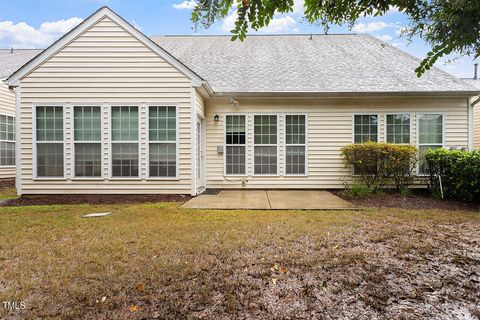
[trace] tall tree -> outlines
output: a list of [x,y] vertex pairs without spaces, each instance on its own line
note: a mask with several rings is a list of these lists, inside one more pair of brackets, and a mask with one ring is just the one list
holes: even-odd
[[[467,55],[476,58],[480,56],[480,0],[304,0],[305,18],[309,23],[319,25],[326,33],[331,25],[339,25],[348,24],[351,28],[360,17],[373,16],[381,16],[387,13],[392,7],[397,9],[409,18],[409,25],[402,30],[403,35],[411,39],[417,35],[431,45],[431,49],[415,70],[418,76],[429,70],[440,57],[452,54],[459,56]],[[193,9],[192,20],[195,24],[208,28],[219,19],[223,19],[230,13],[232,8],[236,8],[237,16],[231,39],[244,41],[249,29],[258,30],[263,27],[268,26],[274,15],[294,12],[294,0],[198,0],[197,6]]]

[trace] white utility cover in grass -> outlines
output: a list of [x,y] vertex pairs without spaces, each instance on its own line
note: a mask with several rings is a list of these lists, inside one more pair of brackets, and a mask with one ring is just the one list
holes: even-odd
[[85,218],[91,218],[102,217],[106,216],[111,215],[111,212],[107,212],[103,213],[93,213],[82,216]]

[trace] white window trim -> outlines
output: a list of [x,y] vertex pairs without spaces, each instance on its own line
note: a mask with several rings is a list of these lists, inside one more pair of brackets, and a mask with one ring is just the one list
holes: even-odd
[[[14,121],[14,140],[0,140],[1,142],[5,142],[14,143],[15,146],[16,140],[16,119],[15,115],[13,115],[5,113],[0,113],[0,115],[3,115],[7,117],[12,117]],[[17,166],[15,165],[0,165],[0,168],[8,169],[9,168],[14,168]],[[16,148],[14,148],[15,152],[15,156],[14,158],[16,164]]]
[[[280,152],[280,136],[279,132],[280,126],[280,113],[252,113],[252,139],[253,151],[252,149],[253,157],[253,170],[252,175],[262,177],[275,177],[280,176],[279,172],[280,172],[279,164]],[[255,116],[263,116],[261,115],[273,116],[277,116],[277,144],[255,144],[255,124],[254,122]],[[277,170],[275,174],[255,174],[255,147],[257,146],[272,147],[276,147],[277,151],[277,167],[276,165]]]
[[385,113],[384,118],[384,137],[383,141],[388,144],[387,139],[387,131],[388,133],[387,126],[387,116],[390,115],[409,115],[409,127],[410,143],[402,143],[402,145],[412,145],[413,135],[413,130],[412,126],[413,120],[413,113],[409,112],[394,112],[390,113]]
[[[418,112],[420,113],[416,113],[416,145],[418,152],[420,152],[420,148],[419,147],[423,145],[437,145],[442,147],[440,148],[445,148],[445,112]],[[442,143],[440,144],[420,144],[419,141],[419,123],[420,117],[423,115],[442,115]],[[428,175],[426,175],[420,172],[420,167],[419,160],[416,167],[416,171],[418,177],[424,177]]]
[[381,118],[380,113],[372,112],[364,112],[362,113],[353,113],[352,116],[352,143],[355,144],[355,116],[358,115],[376,115],[378,120],[377,129],[377,142],[381,141],[380,137],[381,129]]
[[[128,180],[133,181],[138,181],[142,180],[142,168],[141,145],[141,108],[140,104],[136,103],[117,103],[115,104],[108,105],[108,165],[108,176],[109,180],[116,181]],[[112,107],[138,107],[138,137],[136,141],[112,141],[112,123],[111,119],[112,115]],[[138,147],[138,176],[132,177],[113,177],[113,162],[112,145],[116,143],[120,144],[125,143],[137,143]]]
[[[224,176],[229,177],[248,177],[248,140],[249,136],[248,127],[249,129],[248,122],[248,113],[224,113],[223,136],[223,143],[224,147],[223,158],[224,167],[223,172]],[[227,145],[226,140],[226,132],[227,134],[226,128],[227,122],[226,120],[227,116],[245,116],[245,144],[231,144]],[[245,146],[245,174],[227,174],[227,164],[226,162],[227,146]]]
[[[309,175],[308,166],[308,119],[308,113],[297,113],[299,112],[293,113],[285,113],[283,119],[284,124],[283,126],[284,130],[283,139],[284,145],[283,160],[284,166],[283,171],[285,176],[290,177],[306,177]],[[287,125],[286,119],[288,115],[301,115],[305,116],[305,144],[287,144],[286,140],[287,135],[286,131]],[[287,146],[303,146],[305,149],[305,174],[287,174],[286,169],[287,167],[286,158],[287,160],[286,151]]]
[[[104,180],[104,107],[102,103],[71,103],[71,117],[70,121],[71,125],[70,127],[71,145],[71,180],[78,180],[82,181],[89,180]],[[101,175],[98,177],[76,177],[75,174],[75,142],[76,144],[74,132],[75,128],[74,117],[74,111],[75,107],[100,107],[101,119],[101,141],[78,141],[78,143],[89,144],[101,144]]]
[[[33,180],[51,180],[62,181],[66,180],[67,172],[66,149],[67,144],[66,133],[66,119],[65,115],[66,111],[66,104],[52,103],[44,103],[40,104],[33,104],[32,117],[32,139],[33,143],[32,150],[33,157],[32,162],[33,166],[32,170],[33,174]],[[63,127],[63,141],[46,141],[38,142],[36,136],[37,138],[36,125],[37,107],[62,107]],[[63,177],[38,177],[37,172],[37,143],[63,143]]]
[[[169,104],[165,103],[150,103],[145,105],[146,113],[145,125],[146,129],[146,180],[159,181],[179,181],[179,104],[173,103]],[[149,131],[150,129],[149,125],[150,107],[175,107],[176,117],[176,137],[175,141],[150,141]],[[174,177],[150,177],[150,143],[157,143],[161,144],[164,143],[166,144],[175,143],[176,147],[176,172]]]

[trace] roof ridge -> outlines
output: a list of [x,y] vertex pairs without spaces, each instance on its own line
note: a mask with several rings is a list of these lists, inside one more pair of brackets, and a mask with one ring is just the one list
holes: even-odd
[[[332,33],[328,34],[320,33],[293,33],[295,34],[281,33],[283,34],[277,33],[279,34],[248,34],[247,37],[269,37],[292,36],[305,36],[309,37],[310,36],[360,36],[363,34],[353,33]],[[149,37],[232,37],[232,34],[163,34],[165,35],[160,34],[156,34]]]

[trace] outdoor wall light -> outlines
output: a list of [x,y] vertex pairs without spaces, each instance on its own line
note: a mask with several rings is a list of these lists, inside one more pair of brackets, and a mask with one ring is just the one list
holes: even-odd
[[218,114],[214,116],[214,121],[217,122],[219,121],[220,117]]

